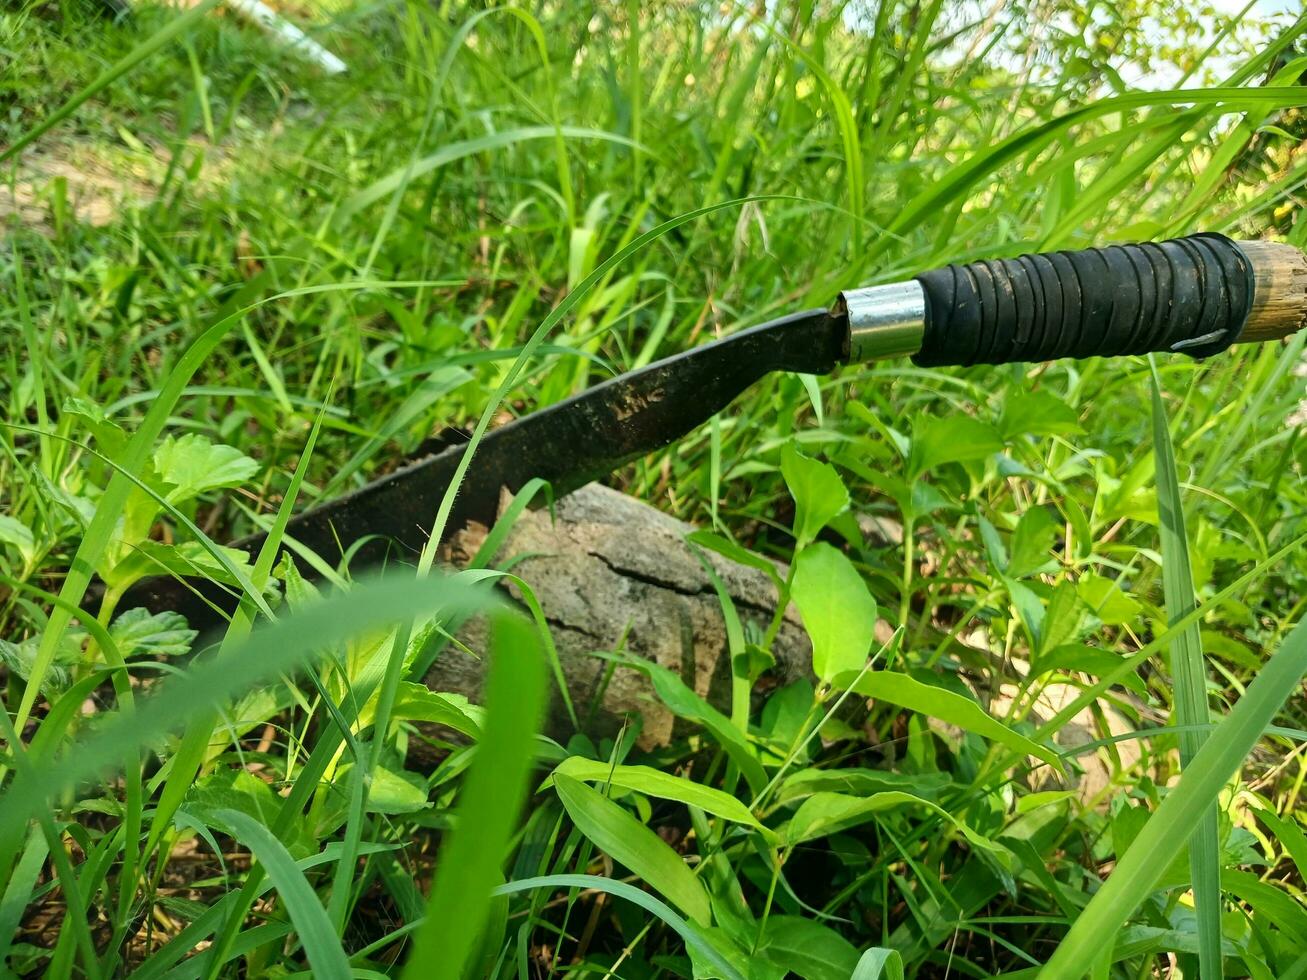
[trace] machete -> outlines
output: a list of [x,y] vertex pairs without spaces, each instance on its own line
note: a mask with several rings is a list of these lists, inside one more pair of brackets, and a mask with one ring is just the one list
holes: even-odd
[[[549,482],[555,495],[563,495],[679,438],[713,416],[764,375],[776,371],[827,374],[840,365],[909,355],[917,366],[964,366],[1165,352],[1207,357],[1235,344],[1287,337],[1307,323],[1307,258],[1293,246],[1199,234],[1181,239],[979,261],[925,272],[908,281],[844,291],[832,307],[790,315],[626,373],[488,432],[472,459],[446,526],[453,532],[473,521],[490,526],[497,516],[501,487],[514,492],[535,477]],[[423,548],[428,527],[466,449],[454,444],[335,500],[314,507],[290,520],[287,535],[333,564],[352,545],[364,542],[351,556],[352,567]],[[239,598],[208,582],[161,577],[140,581],[125,594],[118,607],[181,611],[195,628],[214,626]],[[264,539],[260,533],[233,543],[253,555]]]

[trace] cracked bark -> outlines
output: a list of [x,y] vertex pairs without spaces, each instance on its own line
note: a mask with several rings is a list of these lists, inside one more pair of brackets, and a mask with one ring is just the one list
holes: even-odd
[[[598,559],[616,574],[651,586],[658,589],[665,589],[688,597],[716,596],[716,588],[708,581],[696,589],[687,589],[677,582],[653,575],[639,569],[623,567],[602,552],[586,552],[591,557]],[[775,591],[771,589],[769,602],[758,603],[745,596],[732,596],[732,601],[737,609],[747,609],[770,618],[774,611],[777,597]],[[776,562],[783,575],[785,566]],[[692,529],[685,525],[687,532]]]

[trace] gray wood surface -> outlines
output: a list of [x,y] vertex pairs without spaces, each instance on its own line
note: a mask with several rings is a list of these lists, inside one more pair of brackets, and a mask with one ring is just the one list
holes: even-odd
[[[707,573],[684,539],[693,528],[631,497],[600,485],[590,485],[556,502],[554,520],[547,509],[526,511],[518,518],[495,563],[498,567],[512,561],[512,571],[530,586],[548,619],[575,708],[590,735],[610,734],[637,716],[642,723],[641,746],[663,745],[673,734],[674,718],[654,699],[648,680],[638,671],[618,666],[604,682],[610,664],[592,653],[622,649],[674,671],[697,692],[724,710],[730,705],[726,629],[721,604]],[[708,559],[729,593],[748,636],[762,637],[778,601],[775,588],[764,572],[708,553]],[[811,649],[792,606],[772,647],[778,663],[759,686],[762,692],[791,681],[810,669]],[[425,679],[433,690],[458,692],[480,702],[482,661],[451,646],[443,652]],[[474,527],[454,539],[450,555],[456,565],[478,550],[486,530]],[[475,620],[464,627],[458,638],[473,651],[486,649],[484,624]],[[555,687],[550,706],[550,729],[556,733],[567,732],[566,715]],[[520,601],[520,591],[510,584],[507,589]]]

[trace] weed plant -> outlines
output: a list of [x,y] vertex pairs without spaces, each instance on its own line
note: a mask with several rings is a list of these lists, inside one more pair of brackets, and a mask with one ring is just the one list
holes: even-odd
[[[1303,243],[1302,29],[1170,4],[846,4],[547,3],[497,8],[421,1],[286,5],[351,65],[330,79],[204,2],[187,13],[145,6],[116,23],[74,0],[18,0],[0,16],[0,653],[5,673],[0,832],[0,965],[15,974],[172,980],[226,976],[843,977],[1307,978],[1302,677],[1307,665],[1302,336],[1194,363],[1179,356],[932,371],[897,362],[764,381],[699,432],[611,477],[612,484],[700,527],[688,545],[749,561],[782,560],[777,589],[800,609],[813,645],[813,675],[751,704],[771,638],[732,630],[732,708],[706,704],[672,671],[636,663],[687,735],[653,754],[637,749],[638,715],[617,738],[540,736],[552,644],[492,586],[513,556],[487,552],[454,576],[437,569],[434,549],[378,582],[337,554],[273,559],[290,513],[362,485],[445,428],[471,433],[708,338],[950,261],[1210,230]],[[240,595],[240,610],[217,636],[118,601],[142,575],[186,572]],[[484,706],[417,683],[458,622],[477,613],[493,622]],[[405,766],[422,722],[442,725],[435,769]],[[261,526],[271,545],[252,561],[219,543]],[[77,611],[95,577],[106,587],[91,615]],[[89,220],[95,196],[116,202],[107,219]]]

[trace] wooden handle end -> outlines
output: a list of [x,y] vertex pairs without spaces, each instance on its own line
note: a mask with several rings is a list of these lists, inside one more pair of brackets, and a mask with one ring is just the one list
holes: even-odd
[[1307,255],[1293,245],[1257,240],[1237,242],[1252,267],[1255,285],[1252,308],[1236,343],[1260,342],[1285,338],[1307,326]]

